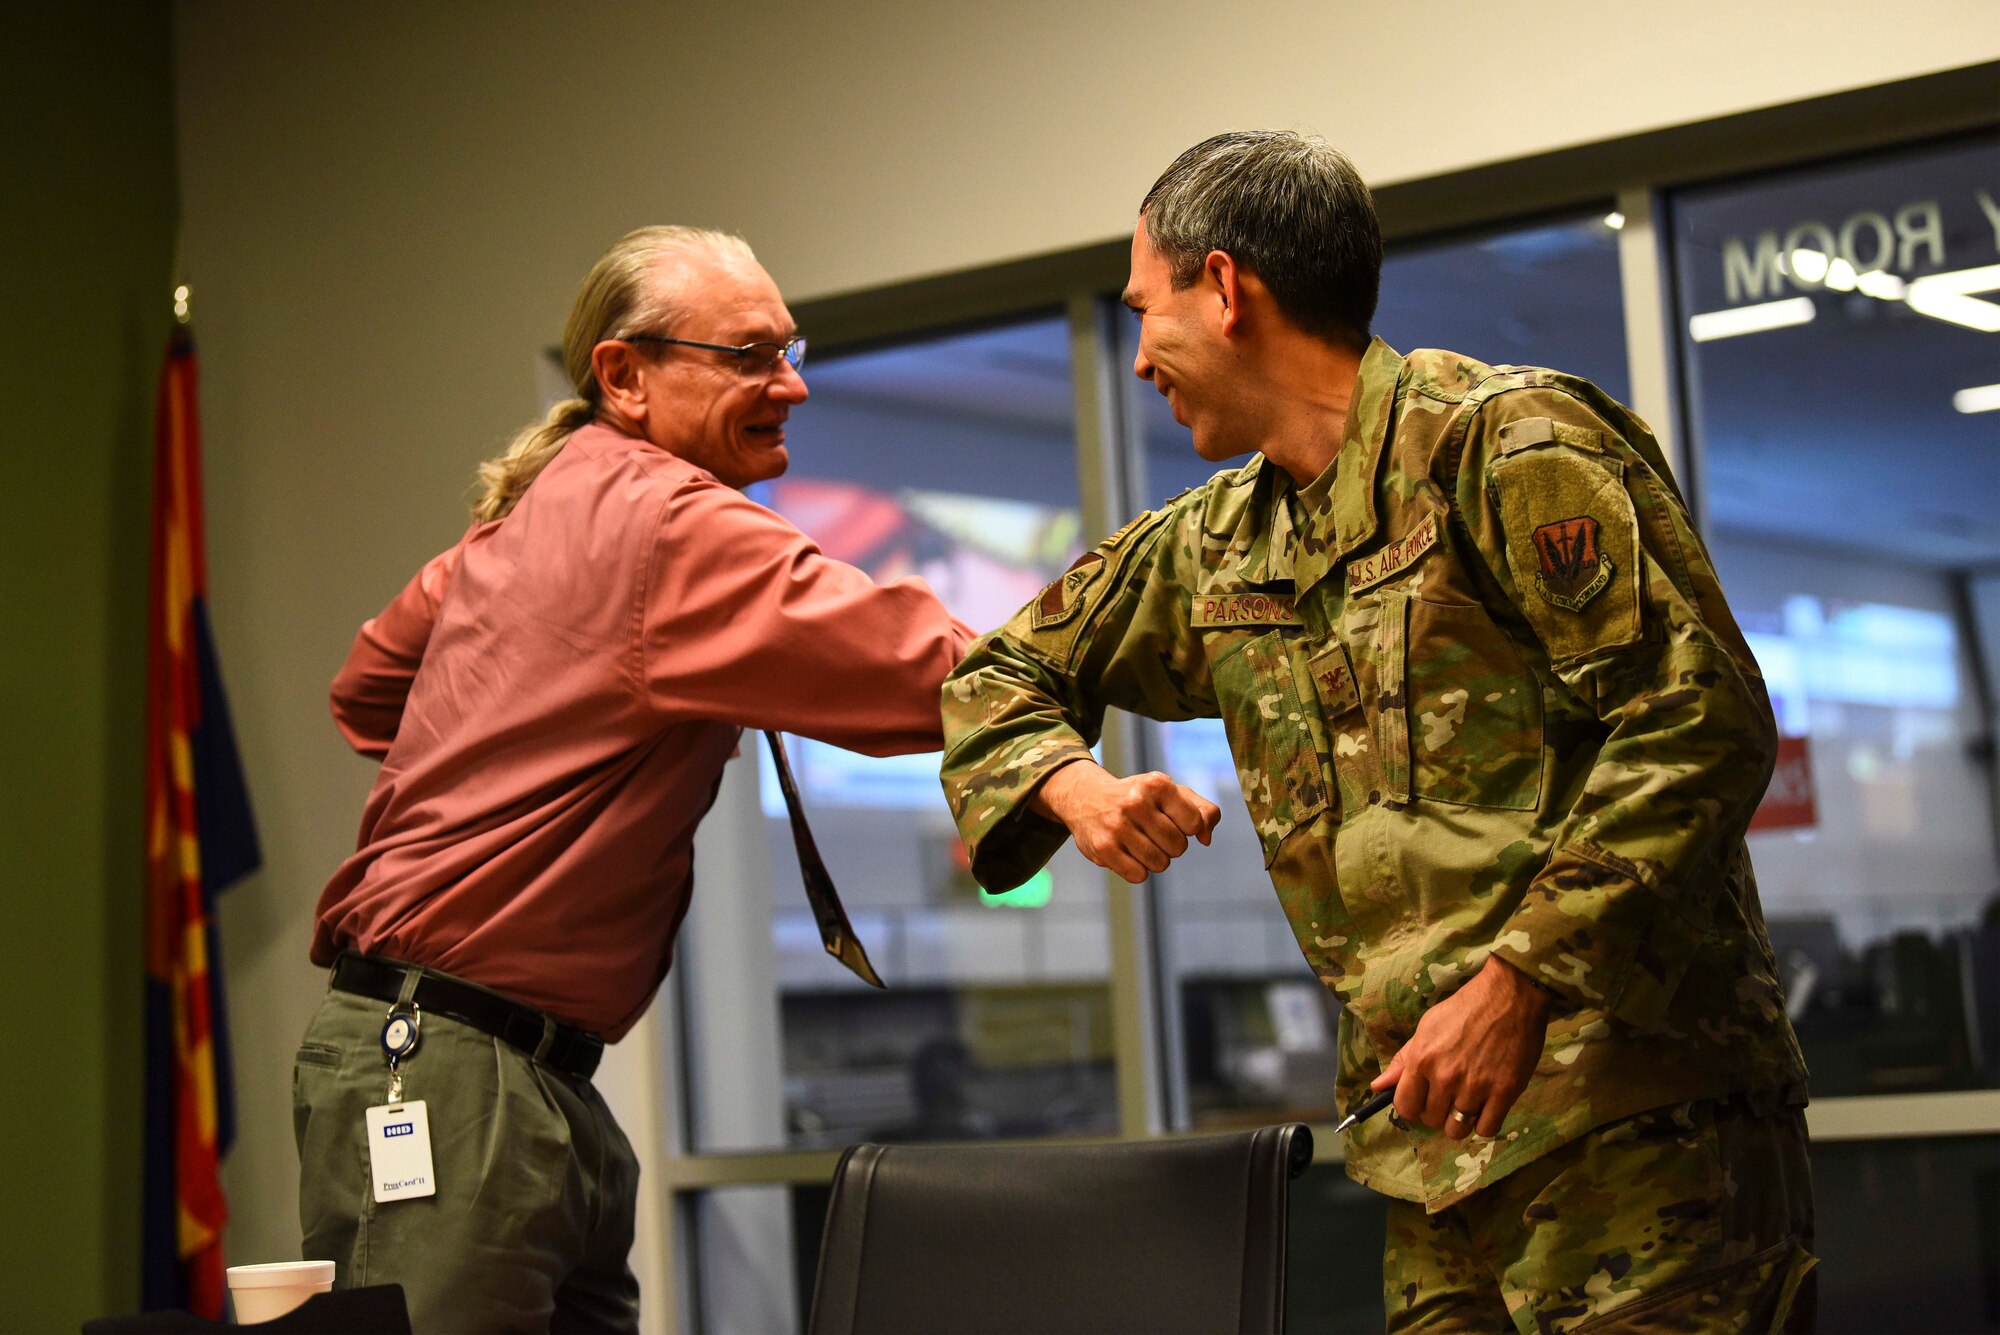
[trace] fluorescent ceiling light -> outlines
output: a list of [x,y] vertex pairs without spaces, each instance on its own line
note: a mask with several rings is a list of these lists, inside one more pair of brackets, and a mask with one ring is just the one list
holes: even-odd
[[1926,285],[1942,291],[1960,294],[1976,293],[2000,288],[2000,263],[1973,268],[1928,275],[1913,282],[1910,286]]
[[2000,305],[1969,294],[2000,288],[2000,264],[1924,276],[1910,283],[1904,300],[1911,308],[1925,315],[1983,332],[2000,332]]
[[1828,273],[1830,259],[1823,252],[1807,249],[1795,249],[1789,253],[1789,267],[1793,275],[1806,282],[1815,283],[1822,281]]
[[1925,287],[1926,280],[1921,279],[1911,284],[1905,299],[1910,308],[1928,316],[1983,332],[2000,332],[2000,305],[1974,297]]
[[1900,277],[1878,269],[1859,274],[1856,279],[1856,285],[1863,294],[1882,300],[1895,301],[1904,299],[1907,289],[1906,285]]
[[1851,261],[1842,257],[1830,257],[1823,252],[1801,248],[1792,251],[1781,259],[1780,268],[1804,283],[1819,283],[1829,289],[1843,292],[1859,290],[1864,294],[1882,300],[1903,300],[1907,287],[1902,279],[1879,269],[1858,273]]
[[1963,389],[1955,393],[1952,400],[1953,406],[1958,412],[1965,414],[2000,410],[2000,383]]
[[1811,298],[1801,296],[1782,300],[1698,314],[1689,319],[1689,335],[1695,342],[1702,342],[1808,323],[1815,318],[1815,308]]

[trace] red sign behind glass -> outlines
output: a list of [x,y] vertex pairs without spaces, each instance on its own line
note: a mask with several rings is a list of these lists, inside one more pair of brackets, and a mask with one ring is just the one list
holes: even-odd
[[1808,738],[1803,737],[1780,737],[1775,768],[1768,790],[1749,825],[1751,831],[1810,828],[1816,825],[1816,813],[1809,758]]

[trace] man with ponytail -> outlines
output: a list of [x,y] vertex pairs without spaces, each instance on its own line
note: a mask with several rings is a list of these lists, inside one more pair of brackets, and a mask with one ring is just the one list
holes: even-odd
[[[473,527],[362,628],[331,692],[336,723],[356,751],[382,759],[354,854],[335,871],[320,900],[311,958],[332,970],[331,986],[297,1056],[295,1093],[305,1257],[337,1261],[342,1285],[401,1283],[417,1331],[635,1330],[639,1295],[631,1269],[637,1161],[590,1078],[602,1048],[633,1027],[662,981],[692,892],[692,840],[744,728],[785,730],[877,756],[938,749],[940,684],[973,638],[916,578],[877,586],[740,491],[786,470],[785,420],[806,398],[802,340],[776,287],[740,238],[695,229],[653,226],[624,236],[588,273],[565,328],[564,359],[575,392],[481,469]],[[370,1136],[420,1102],[427,1119],[431,1173],[386,1180]]]

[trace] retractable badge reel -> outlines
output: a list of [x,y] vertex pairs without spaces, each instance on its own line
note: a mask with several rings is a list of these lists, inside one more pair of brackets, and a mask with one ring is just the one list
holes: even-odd
[[394,1104],[400,1101],[402,1092],[401,1062],[417,1048],[421,1034],[421,1008],[413,1001],[399,1000],[387,1014],[379,1039],[389,1068],[387,1103]]
[[422,1099],[403,1104],[402,1062],[418,1048],[421,1035],[421,1009],[413,999],[421,975],[414,969],[407,975],[399,996],[385,1016],[379,1039],[389,1070],[386,1104],[366,1109],[365,1118],[374,1199],[378,1204],[401,1199],[434,1195],[437,1190],[429,1136],[427,1106]]

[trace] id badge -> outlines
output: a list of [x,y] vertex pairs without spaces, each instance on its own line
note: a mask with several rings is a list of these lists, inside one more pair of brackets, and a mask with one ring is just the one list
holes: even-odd
[[435,1195],[436,1189],[426,1103],[420,1100],[366,1108],[367,1135],[374,1199],[378,1203]]

